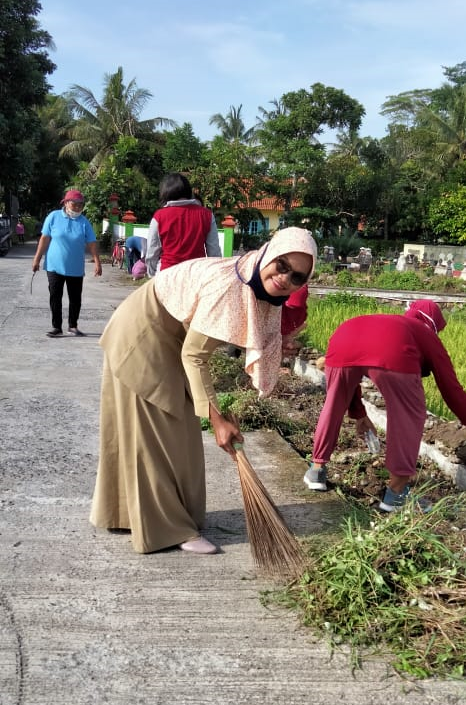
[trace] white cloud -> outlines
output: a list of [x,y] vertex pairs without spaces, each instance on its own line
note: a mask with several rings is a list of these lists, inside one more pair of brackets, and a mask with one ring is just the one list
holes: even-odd
[[189,0],[179,0],[172,6],[160,0],[138,0],[130,5],[107,0],[80,0],[79,5],[66,0],[47,0],[37,20],[50,32],[58,48],[49,56],[59,66],[50,80],[58,93],[67,90],[72,83],[84,85],[101,98],[104,76],[122,65],[126,81],[135,78],[138,85],[151,91],[154,97],[147,110],[147,116],[163,115],[181,122],[191,121],[196,132],[203,140],[214,134],[207,120],[216,112],[226,113],[230,105],[242,105],[245,124],[254,124],[258,106],[266,106],[285,92],[310,87],[315,81],[340,88],[366,106],[366,124],[376,124],[381,105],[388,96],[416,88],[437,87],[443,80],[442,66],[453,66],[466,59],[463,54],[466,7],[464,0],[369,0],[289,0],[285,3],[273,3],[263,0],[238,0],[232,5],[206,0],[196,5]]

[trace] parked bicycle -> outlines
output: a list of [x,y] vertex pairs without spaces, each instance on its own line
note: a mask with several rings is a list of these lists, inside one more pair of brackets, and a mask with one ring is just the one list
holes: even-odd
[[112,253],[111,261],[112,267],[117,266],[122,269],[125,263],[125,240],[119,238],[115,243],[113,248]]

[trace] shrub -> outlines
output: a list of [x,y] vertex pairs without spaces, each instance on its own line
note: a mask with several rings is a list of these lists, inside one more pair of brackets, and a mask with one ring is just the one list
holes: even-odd
[[391,290],[414,291],[422,290],[423,286],[422,282],[419,276],[414,271],[396,272],[398,271],[381,272],[376,278],[374,283],[377,288]]

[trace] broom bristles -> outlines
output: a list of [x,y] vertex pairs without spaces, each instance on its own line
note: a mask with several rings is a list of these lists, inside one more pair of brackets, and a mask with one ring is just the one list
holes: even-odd
[[283,576],[296,577],[302,573],[303,563],[303,554],[296,538],[288,527],[282,515],[272,500],[266,489],[254,470],[242,449],[236,449],[237,463],[245,510],[246,524],[253,559],[257,567],[266,574],[273,576]]

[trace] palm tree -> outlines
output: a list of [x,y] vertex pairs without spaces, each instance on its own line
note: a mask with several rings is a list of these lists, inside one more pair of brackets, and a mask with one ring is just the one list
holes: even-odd
[[121,136],[130,136],[153,142],[157,127],[173,127],[177,124],[170,119],[159,117],[139,122],[139,116],[152,95],[148,90],[138,88],[133,78],[126,87],[123,81],[123,70],[120,66],[114,74],[105,74],[103,99],[100,103],[89,89],[75,84],[66,96],[71,112],[78,119],[68,131],[70,141],[61,149],[60,156],[71,156],[76,159],[88,161],[91,167],[99,168],[105,157],[111,153],[113,147]]
[[242,104],[237,108],[231,105],[229,111],[225,117],[219,113],[212,115],[208,124],[215,125],[220,131],[221,135],[226,141],[231,142],[237,141],[246,144],[253,142],[255,132],[255,128],[253,127],[246,130],[243,120],[241,116]]
[[256,116],[257,124],[257,128],[263,127],[265,122],[267,121],[287,114],[287,110],[284,105],[281,99],[276,99],[276,98],[271,101],[269,101],[272,106],[273,104],[273,109],[267,110],[263,107],[259,105],[258,109],[260,113],[260,116]]
[[331,145],[333,154],[342,156],[343,157],[359,157],[360,152],[365,143],[365,138],[360,137],[358,131],[339,131],[336,136],[336,142]]
[[466,159],[466,85],[450,87],[449,95],[445,94],[446,87],[444,87],[444,95],[447,99],[442,109],[436,109],[432,107],[425,107],[419,114],[420,124],[429,128],[434,135],[435,153],[439,162],[443,163],[448,168]]

